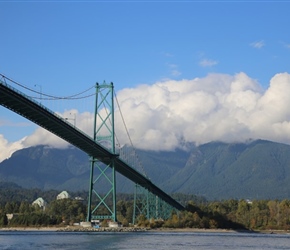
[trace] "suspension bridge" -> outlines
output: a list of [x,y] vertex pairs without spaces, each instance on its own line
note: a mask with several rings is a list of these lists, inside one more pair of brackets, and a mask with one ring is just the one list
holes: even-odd
[[[0,73],[0,105],[20,115],[54,134],[88,154],[91,162],[90,172],[87,221],[91,221],[95,219],[108,219],[117,222],[116,199],[116,171],[135,184],[134,207],[134,213],[133,222],[142,214],[148,219],[167,219],[174,210],[184,210],[183,206],[151,181],[149,177],[137,170],[131,160],[126,160],[122,153],[118,152],[115,147],[114,108],[114,88],[112,83],[108,84],[96,84],[94,121],[93,138],[75,126],[75,117],[74,124],[70,123],[67,118],[61,116],[33,98],[13,87],[11,83],[18,83]],[[105,179],[109,187],[105,193],[99,191],[98,185],[103,185]],[[46,95],[41,91],[32,91],[39,94],[41,101]]]

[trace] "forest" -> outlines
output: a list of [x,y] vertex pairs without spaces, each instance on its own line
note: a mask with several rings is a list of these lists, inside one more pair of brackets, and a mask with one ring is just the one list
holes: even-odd
[[[192,195],[177,194],[173,194],[174,198],[186,207],[186,211],[173,212],[168,220],[152,219],[148,220],[142,215],[138,217],[137,222],[138,226],[154,228],[162,227],[166,228],[192,228],[250,230],[290,230],[290,200],[286,199],[282,200],[239,200],[207,201],[203,198]],[[2,187],[0,184],[0,227],[35,226],[63,226],[81,222],[86,220],[87,206],[86,198],[81,201],[73,198],[57,200],[55,198],[58,192],[54,190],[48,191],[43,191],[36,189],[23,189],[16,187]],[[124,226],[130,226],[133,218],[133,195],[127,194],[118,194],[117,199],[117,217],[119,222]],[[32,205],[32,201],[40,196],[44,197],[48,203],[45,209],[41,208],[37,205]],[[72,193],[72,197],[79,196],[86,196],[87,192]],[[8,219],[7,214],[14,214],[12,219]],[[102,221],[103,225],[106,225],[106,221]]]

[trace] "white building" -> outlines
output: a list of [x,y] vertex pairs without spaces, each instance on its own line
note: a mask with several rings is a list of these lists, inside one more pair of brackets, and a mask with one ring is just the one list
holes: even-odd
[[63,199],[67,199],[71,197],[70,196],[67,191],[62,191],[61,193],[57,195],[57,200]]
[[38,205],[40,207],[45,209],[45,208],[47,204],[47,202],[41,197],[39,197],[39,198],[35,200],[32,204],[33,205]]

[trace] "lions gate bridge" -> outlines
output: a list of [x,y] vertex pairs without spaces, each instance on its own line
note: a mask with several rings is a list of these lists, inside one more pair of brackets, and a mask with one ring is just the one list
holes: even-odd
[[[173,211],[185,210],[183,206],[151,181],[149,177],[137,170],[132,160],[124,158],[121,153],[117,153],[115,140],[114,107],[114,88],[113,83],[96,84],[94,94],[94,113],[93,136],[90,136],[77,127],[75,117],[73,124],[66,118],[51,110],[43,104],[44,97],[52,97],[43,93],[41,88],[37,91],[28,88],[5,76],[0,73],[0,104],[4,107],[16,113],[29,120],[59,137],[86,153],[90,158],[90,168],[87,221],[107,219],[117,222],[116,199],[116,171],[134,183],[135,188],[134,197],[134,203],[133,224],[142,215],[149,219],[167,219]],[[20,86],[37,94],[41,97],[33,97],[19,90]],[[106,181],[107,191],[100,191],[99,185],[103,185]]]

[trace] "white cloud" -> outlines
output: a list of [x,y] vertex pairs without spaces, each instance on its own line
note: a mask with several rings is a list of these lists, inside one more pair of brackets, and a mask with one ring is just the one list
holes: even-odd
[[178,70],[178,66],[175,64],[170,64],[168,65],[171,71],[171,75],[174,77],[182,75],[180,74],[182,73]]
[[[228,141],[242,141],[252,138],[261,138],[290,144],[290,110],[286,107],[290,107],[290,99],[286,97],[290,90],[290,75],[286,73],[275,75],[272,79],[269,87],[265,92],[258,83],[242,72],[233,76],[221,74],[212,74],[200,79],[175,81],[171,80],[159,82],[153,85],[143,85],[133,89],[123,89],[117,95],[132,139],[136,147],[155,150],[165,149],[169,150],[179,146],[180,141],[184,140],[189,142],[204,143],[215,140]],[[122,134],[117,126],[117,133]]]
[[255,48],[260,49],[265,46],[265,43],[262,39],[261,41],[257,41],[250,44],[251,47]]
[[12,142],[10,143],[6,140],[2,134],[0,134],[0,162],[8,158],[12,155],[12,153],[18,150],[23,148],[22,142],[25,138],[21,140],[16,142]]
[[[0,134],[0,162],[10,157],[12,154],[14,152],[21,149],[37,145],[46,145],[57,148],[65,148],[69,146],[67,142],[48,131],[40,127],[38,127],[33,134],[29,135],[18,141],[14,142],[9,142],[5,139],[3,135]],[[69,118],[67,121],[73,125],[76,124],[77,128],[84,132],[90,136],[92,135],[93,125],[93,114],[88,112],[78,113],[77,110],[68,110],[61,114],[59,113],[60,117]]]
[[[229,142],[238,141],[244,141],[250,139],[265,139],[290,144],[290,99],[287,95],[290,91],[290,74],[286,73],[276,74],[271,80],[269,86],[265,91],[258,82],[243,73],[234,75],[218,74],[210,74],[203,78],[197,78],[189,80],[164,80],[151,85],[140,85],[135,88],[126,88],[117,93],[118,99],[127,128],[134,145],[138,148],[157,150],[172,150],[180,145],[180,141],[192,142],[200,144],[217,140]],[[69,145],[39,127],[33,134],[28,136],[19,142],[9,143],[1,136],[0,143],[1,160],[7,158],[14,150],[44,143],[56,147],[64,147]],[[68,117],[70,113],[76,114],[77,127],[91,135],[93,123],[93,113],[78,113],[75,109],[66,112],[62,117]],[[119,144],[129,143],[119,111],[115,111],[115,129]]]
[[210,67],[215,65],[219,63],[218,62],[214,60],[210,59],[202,59],[199,63],[200,66],[205,67]]

